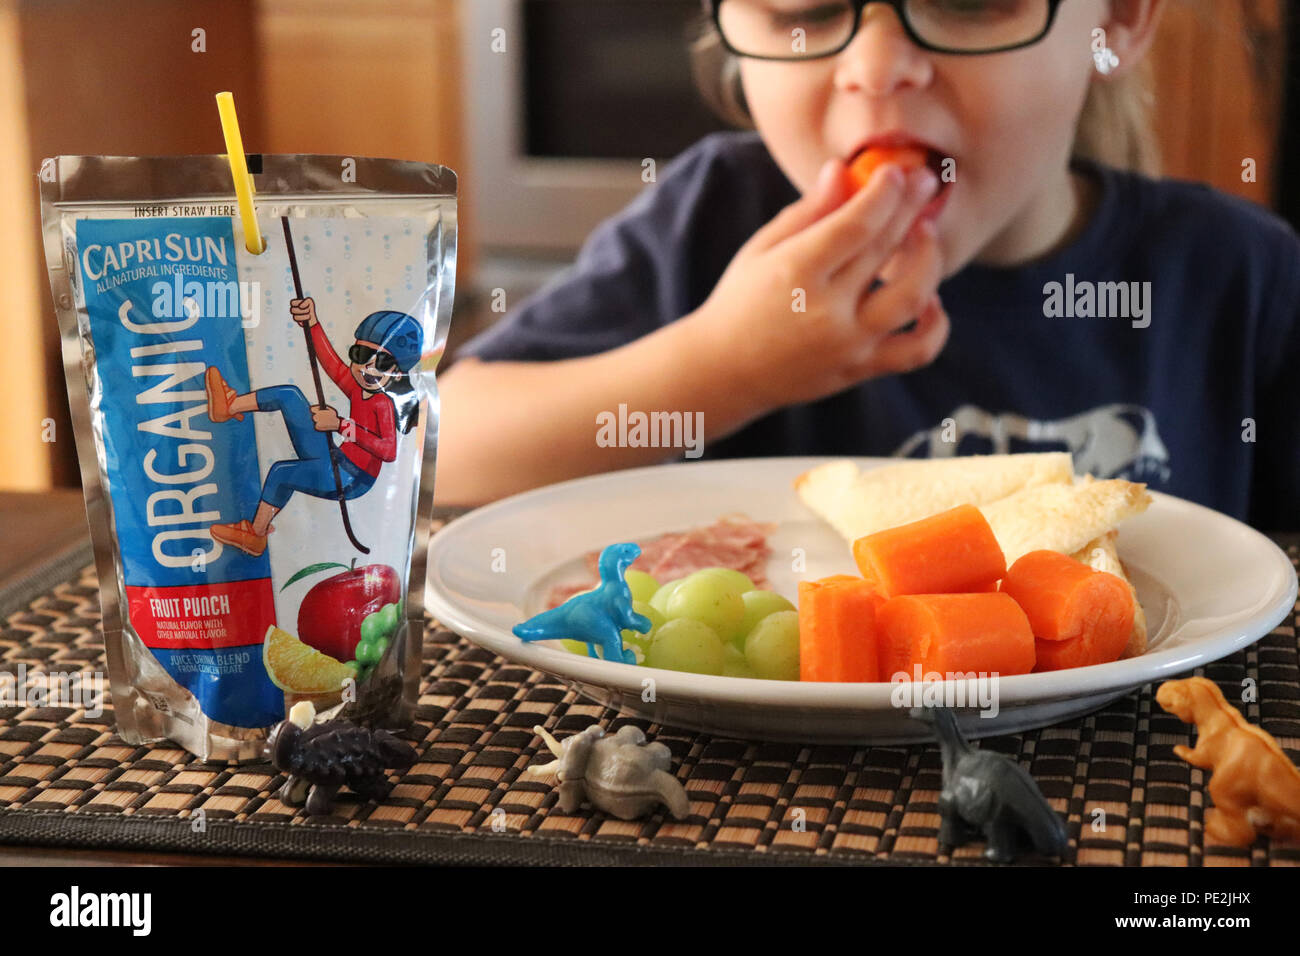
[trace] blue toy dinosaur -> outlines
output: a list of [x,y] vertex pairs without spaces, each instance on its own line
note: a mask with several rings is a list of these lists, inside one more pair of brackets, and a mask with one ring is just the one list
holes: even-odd
[[525,642],[558,639],[572,639],[586,642],[590,657],[597,657],[595,646],[600,645],[605,659],[636,664],[635,653],[624,647],[621,632],[624,627],[645,634],[653,627],[651,620],[633,611],[631,591],[624,578],[625,570],[641,555],[641,549],[634,542],[609,545],[601,553],[598,564],[601,582],[594,590],[574,595],[562,604],[539,614],[513,627],[512,632]]

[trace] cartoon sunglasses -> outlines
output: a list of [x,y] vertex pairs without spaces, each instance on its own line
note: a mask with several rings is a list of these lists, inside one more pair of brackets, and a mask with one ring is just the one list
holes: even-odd
[[373,367],[379,372],[396,372],[400,370],[397,360],[389,352],[357,343],[350,348],[348,354],[350,361],[363,366],[371,363],[373,358]]

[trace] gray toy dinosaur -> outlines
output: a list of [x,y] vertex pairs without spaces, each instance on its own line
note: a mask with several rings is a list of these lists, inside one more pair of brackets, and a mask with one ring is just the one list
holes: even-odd
[[1010,862],[1029,845],[1044,856],[1060,856],[1068,845],[1068,835],[1063,820],[1053,811],[1030,774],[1009,757],[970,746],[961,733],[954,713],[946,708],[914,708],[910,713],[913,718],[931,724],[939,741],[943,766],[939,808],[941,819],[939,842],[942,851],[962,845],[981,831],[986,841],[985,857],[996,862]]
[[543,765],[528,766],[527,772],[540,775],[557,775],[560,785],[558,806],[565,813],[575,812],[585,799],[598,809],[624,820],[640,818],[663,803],[676,820],[689,814],[689,801],[682,785],[668,770],[671,765],[671,752],[662,742],[647,743],[644,733],[634,725],[623,725],[615,734],[607,736],[599,725],[591,725],[581,732],[567,737],[561,744],[541,726],[533,727],[557,759]]

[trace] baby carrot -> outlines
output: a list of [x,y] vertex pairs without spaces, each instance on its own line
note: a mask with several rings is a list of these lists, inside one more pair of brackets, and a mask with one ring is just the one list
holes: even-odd
[[909,170],[925,166],[927,162],[927,154],[924,149],[906,146],[898,147],[870,147],[856,157],[849,165],[847,175],[851,190],[855,192],[866,186],[874,170],[887,163],[897,164],[905,170]]
[[911,680],[918,664],[923,675],[934,672],[944,675],[975,672],[994,673],[1004,676],[1029,673],[1035,665],[1035,644],[1027,617],[1013,599],[1002,593],[908,595],[890,598],[877,613],[881,680],[890,680],[901,671]]
[[1115,575],[1096,570],[1064,554],[1040,549],[1024,555],[1013,564],[1002,581],[1001,590],[1015,599],[1029,618],[1036,640],[1063,641],[1081,636],[1087,631],[1107,622],[1126,637],[1132,626],[1133,604],[1131,593],[1123,581]]
[[883,595],[889,597],[912,594],[963,593],[995,590],[994,584],[1007,571],[1003,553],[987,521],[980,510],[972,505],[963,505],[927,518],[859,538],[853,544],[854,557],[864,577],[877,583]]
[[870,582],[849,575],[839,575],[819,580],[799,582],[798,605],[800,641],[800,679],[804,681],[871,682],[879,680],[876,634],[876,613],[883,601]]
[[1124,581],[1112,574],[1096,570],[1063,554],[1042,549],[1025,554],[1012,565],[1002,582],[1001,590],[1013,598],[1025,612],[1038,644],[1038,670],[1052,670],[1108,662],[1118,659],[1132,631],[1135,609],[1132,593]]

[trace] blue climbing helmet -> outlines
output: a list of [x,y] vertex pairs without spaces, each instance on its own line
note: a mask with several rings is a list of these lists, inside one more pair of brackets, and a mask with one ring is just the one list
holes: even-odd
[[402,372],[407,372],[419,362],[422,349],[422,328],[418,320],[406,313],[385,310],[371,313],[358,326],[354,335],[357,340],[370,342],[382,348],[393,356]]

